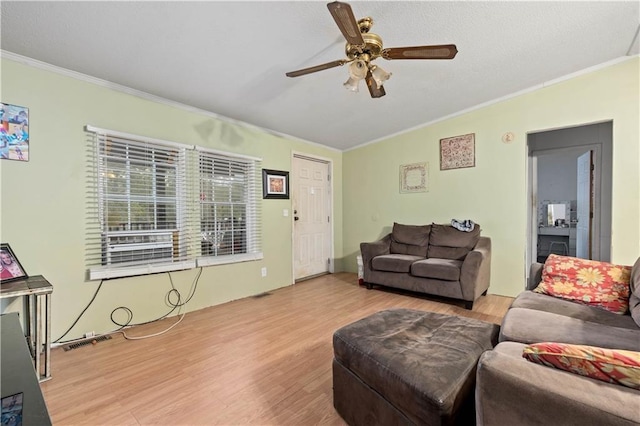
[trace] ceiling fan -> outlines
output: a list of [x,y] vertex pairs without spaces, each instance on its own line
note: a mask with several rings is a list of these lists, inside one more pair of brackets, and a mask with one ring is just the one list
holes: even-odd
[[379,98],[386,94],[382,83],[389,79],[391,74],[371,62],[380,57],[388,60],[405,59],[453,59],[458,52],[455,44],[384,48],[381,37],[369,31],[373,24],[373,18],[367,17],[356,21],[350,5],[339,1],[335,1],[327,4],[329,10],[339,28],[347,42],[345,48],[347,59],[342,59],[311,67],[285,73],[289,77],[297,77],[350,63],[349,68],[350,78],[343,84],[349,90],[357,92],[360,80],[365,80],[372,98]]

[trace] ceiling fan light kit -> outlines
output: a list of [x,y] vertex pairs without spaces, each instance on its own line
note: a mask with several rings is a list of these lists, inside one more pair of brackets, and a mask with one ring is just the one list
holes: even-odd
[[354,92],[358,92],[359,82],[367,76],[368,70],[367,64],[364,60],[358,59],[351,62],[349,66],[349,72],[350,78],[343,84],[347,89]]
[[373,24],[373,18],[367,17],[356,21],[350,5],[346,3],[337,1],[326,4],[329,10],[346,41],[345,52],[348,59],[339,60],[299,70],[285,73],[289,77],[296,77],[328,69],[349,63],[349,78],[343,85],[352,92],[359,92],[359,82],[364,79],[366,83],[372,98],[379,98],[386,94],[383,85],[393,74],[370,62],[380,57],[387,60],[406,59],[453,59],[458,51],[455,45],[451,44],[443,45],[417,46],[393,48],[383,48],[383,43],[380,36],[369,32]]
[[352,91],[353,92],[359,92],[359,85],[360,79],[355,78],[353,77],[349,77],[349,79],[344,83],[344,87],[348,90]]
[[389,73],[384,70],[380,67],[376,65],[371,65],[370,68],[372,75],[373,78],[379,89],[382,86],[383,82],[387,80],[391,77],[392,73]]

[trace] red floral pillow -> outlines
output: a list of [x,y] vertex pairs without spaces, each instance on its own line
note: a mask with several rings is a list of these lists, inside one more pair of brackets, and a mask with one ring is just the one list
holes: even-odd
[[552,254],[547,259],[543,267],[541,283],[533,291],[580,303],[605,309],[618,314],[624,314],[628,311],[630,291],[630,277],[631,267],[611,264],[606,262],[596,261]]
[[547,342],[527,345],[523,351],[523,357],[529,361],[599,380],[640,390],[640,352],[608,349],[589,346]]

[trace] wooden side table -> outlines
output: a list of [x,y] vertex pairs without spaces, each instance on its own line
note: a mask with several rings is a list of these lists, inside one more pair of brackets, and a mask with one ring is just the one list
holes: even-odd
[[[40,382],[45,381],[51,378],[50,364],[51,346],[51,295],[54,287],[42,276],[38,275],[22,280],[14,281],[0,285],[0,298],[26,297],[27,339],[37,375]],[[44,363],[42,363],[41,354],[44,344]],[[43,318],[42,312],[44,308],[45,313]]]

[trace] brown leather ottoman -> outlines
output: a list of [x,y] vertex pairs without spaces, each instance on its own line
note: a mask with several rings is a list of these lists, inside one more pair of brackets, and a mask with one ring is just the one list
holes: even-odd
[[334,407],[349,425],[380,425],[413,424],[428,425],[475,424],[474,395],[476,365],[481,354],[497,345],[499,326],[481,321],[461,317],[407,309],[391,309],[376,313],[339,329],[334,333],[333,342],[334,351],[333,374]]

